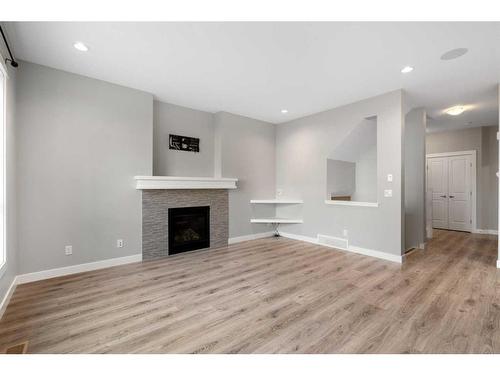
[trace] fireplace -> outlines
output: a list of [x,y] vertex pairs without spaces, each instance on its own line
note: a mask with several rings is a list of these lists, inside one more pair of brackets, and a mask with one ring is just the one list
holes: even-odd
[[200,207],[192,207],[168,208],[168,243],[169,255],[180,253],[188,251],[210,247],[210,206],[202,206]]

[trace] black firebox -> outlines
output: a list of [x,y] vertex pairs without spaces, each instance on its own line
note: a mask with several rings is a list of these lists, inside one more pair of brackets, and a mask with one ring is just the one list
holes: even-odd
[[168,237],[169,255],[180,253],[188,251],[210,247],[210,206],[202,206],[200,207],[169,208],[168,213]]

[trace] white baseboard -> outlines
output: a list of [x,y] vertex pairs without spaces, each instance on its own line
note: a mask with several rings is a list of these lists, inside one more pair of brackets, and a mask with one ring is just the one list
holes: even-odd
[[483,234],[498,235],[498,230],[488,229],[474,229],[472,232],[472,233]]
[[[292,234],[293,233],[281,232],[280,230],[280,235],[284,237],[292,239],[315,244],[319,244],[317,238],[300,235]],[[320,245],[324,246],[329,247],[327,246],[322,244]]]
[[398,263],[403,263],[403,257],[398,255],[390,254],[383,252],[375,250],[363,248],[357,246],[349,245],[347,249],[343,249],[337,248],[321,243],[319,243],[317,238],[299,235],[284,232],[280,232],[281,235],[288,238],[311,243],[331,248],[334,248],[340,251],[346,251],[368,256],[374,257]]
[[0,304],[0,320],[1,320],[3,315],[12,296],[15,290],[17,283],[17,277],[14,277],[14,278],[10,286]]
[[404,258],[400,255],[396,255],[383,252],[375,250],[363,248],[355,246],[350,245],[347,251],[349,251],[363,255],[374,257],[397,263],[402,263]]
[[273,230],[269,232],[265,232],[248,235],[236,237],[229,238],[228,240],[228,244],[233,244],[246,241],[264,238],[268,237],[272,237],[274,234]]
[[83,272],[95,270],[142,261],[142,254],[137,254],[135,255],[108,259],[100,261],[59,268],[30,273],[19,275],[16,278],[18,284],[22,284],[41,280],[73,274]]

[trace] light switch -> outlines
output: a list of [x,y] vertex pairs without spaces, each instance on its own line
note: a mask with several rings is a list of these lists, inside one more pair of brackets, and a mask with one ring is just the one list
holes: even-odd
[[386,190],[384,190],[384,197],[392,197],[392,190],[390,189]]
[[392,174],[388,174],[387,176],[387,180],[388,182],[392,182],[393,180],[393,175]]

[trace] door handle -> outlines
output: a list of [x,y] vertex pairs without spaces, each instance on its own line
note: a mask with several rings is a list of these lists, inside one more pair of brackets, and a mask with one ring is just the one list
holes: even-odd
[[454,198],[454,196],[452,195],[450,195],[449,198]]
[[444,195],[439,196],[445,198],[448,196]]

